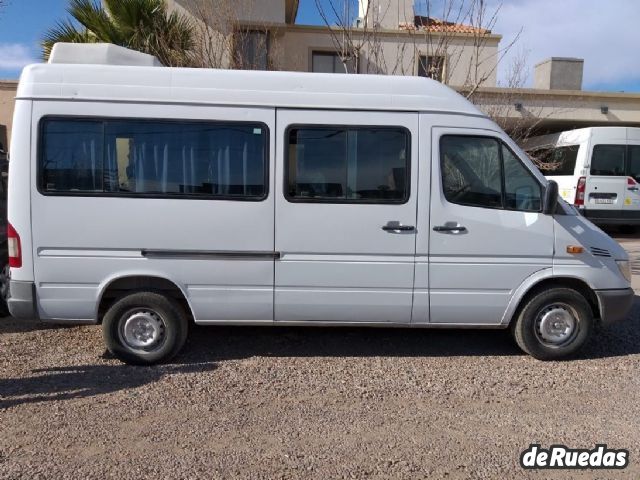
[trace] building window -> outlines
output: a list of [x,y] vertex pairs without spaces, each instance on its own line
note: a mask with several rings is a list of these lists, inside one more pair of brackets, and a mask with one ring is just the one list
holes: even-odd
[[354,58],[347,59],[346,67],[339,55],[335,52],[330,52],[314,51],[312,54],[312,72],[319,73],[337,73],[341,74],[348,73],[356,73]]
[[367,127],[308,126],[290,128],[287,135],[288,141],[288,150],[286,172],[286,196],[291,201],[334,203],[405,203],[409,197],[410,138],[408,130],[398,127]]
[[235,42],[235,52],[234,65],[236,69],[253,70],[267,70],[269,66],[269,35],[268,31],[252,30],[238,30],[235,34],[234,40]]
[[113,196],[135,196],[168,198],[193,197],[249,200],[261,200],[267,196],[268,131],[266,126],[258,123],[214,122],[179,122],[175,121],[48,118],[42,121],[40,163],[40,191],[49,194],[87,194]]
[[430,78],[443,83],[444,77],[445,56],[432,56],[420,55],[418,58],[418,76]]

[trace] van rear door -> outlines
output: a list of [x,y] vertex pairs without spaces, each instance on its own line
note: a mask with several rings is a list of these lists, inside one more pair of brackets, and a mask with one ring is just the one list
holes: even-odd
[[585,210],[591,211],[595,210],[601,213],[586,215],[596,219],[600,216],[608,218],[614,218],[621,217],[627,190],[627,177],[625,173],[625,154],[626,146],[622,144],[595,144],[592,148],[589,170],[590,174],[586,183],[584,204]]
[[283,109],[277,111],[278,140],[276,157],[277,179],[275,248],[281,255],[275,270],[275,321],[396,323],[411,323],[416,239],[416,217],[418,165],[418,113],[316,111]]

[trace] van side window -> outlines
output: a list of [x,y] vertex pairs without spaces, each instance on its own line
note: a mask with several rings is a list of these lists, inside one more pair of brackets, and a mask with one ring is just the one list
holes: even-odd
[[499,208],[503,207],[502,198],[500,148],[499,142],[492,138],[461,136],[443,136],[440,145],[444,196],[449,202],[472,206]]
[[287,133],[288,145],[286,164],[285,196],[291,201],[316,202],[369,203],[405,203],[409,197],[410,140],[408,131],[403,128],[369,127],[336,127],[324,126],[318,127],[306,126],[290,128]]
[[591,163],[591,175],[610,176],[624,176],[625,149],[625,145],[594,145]]
[[528,153],[538,161],[539,168],[544,175],[553,176],[574,176],[576,162],[579,149],[579,145],[568,145],[564,146],[551,148],[544,148],[536,149]]
[[41,165],[41,192],[46,193],[100,193],[111,196],[118,195],[161,197],[197,197],[260,200],[267,194],[267,153],[268,129],[262,124],[133,120],[108,120],[52,119],[43,119]]
[[504,169],[505,205],[507,209],[522,211],[527,211],[536,212],[541,211],[542,197],[541,185],[533,176],[513,153],[502,143],[502,154]]
[[530,171],[525,167],[517,156],[503,143],[497,139],[489,137],[446,135],[441,138],[440,145],[442,179],[444,196],[449,202],[468,206],[537,212],[541,211],[542,199],[542,189],[540,184]]
[[41,155],[42,177],[41,175],[42,188],[47,191],[90,192],[103,192],[103,127],[101,122],[86,120],[48,120],[43,123],[42,131],[43,139],[43,151]]

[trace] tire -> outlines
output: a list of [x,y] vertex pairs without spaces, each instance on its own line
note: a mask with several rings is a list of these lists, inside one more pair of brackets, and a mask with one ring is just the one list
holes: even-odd
[[155,292],[136,292],[120,298],[106,312],[102,322],[104,340],[107,348],[115,357],[126,363],[136,365],[151,365],[170,360],[180,351],[186,341],[188,330],[188,320],[182,308],[175,300]]
[[6,263],[0,272],[0,317],[7,317],[11,314],[8,309],[7,301],[9,297],[10,267]]
[[512,325],[512,333],[518,346],[525,352],[538,360],[554,360],[568,357],[576,353],[588,340],[593,330],[594,320],[591,306],[581,293],[569,288],[553,288],[536,294],[527,300]]

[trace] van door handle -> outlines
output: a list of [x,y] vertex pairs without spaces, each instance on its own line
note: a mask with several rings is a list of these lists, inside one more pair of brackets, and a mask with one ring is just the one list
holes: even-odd
[[415,226],[403,225],[396,222],[389,222],[388,224],[383,226],[381,230],[392,233],[411,232],[415,231]]
[[467,231],[466,227],[462,226],[452,226],[446,225],[444,226],[434,226],[433,229],[436,232],[445,232],[443,233],[449,232],[462,233],[467,232]]
[[640,189],[637,187],[628,187],[628,190],[634,192],[636,192]]

